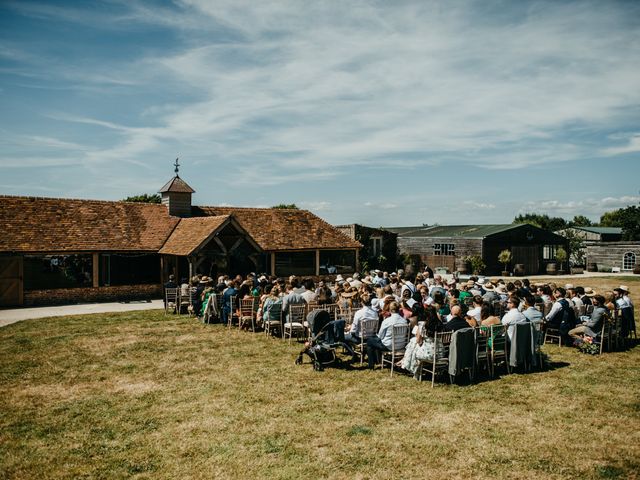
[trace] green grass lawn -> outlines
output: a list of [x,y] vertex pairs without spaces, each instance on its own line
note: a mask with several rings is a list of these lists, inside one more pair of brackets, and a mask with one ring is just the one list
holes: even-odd
[[159,311],[55,318],[22,322],[0,329],[0,478],[462,478],[634,478],[640,470],[640,347],[595,358],[571,349],[545,346],[553,368],[530,374],[514,374],[468,386],[420,383],[409,377],[357,368],[314,371],[309,364],[293,365],[300,347],[256,334],[225,330],[219,325],[202,325],[192,318],[165,316]]

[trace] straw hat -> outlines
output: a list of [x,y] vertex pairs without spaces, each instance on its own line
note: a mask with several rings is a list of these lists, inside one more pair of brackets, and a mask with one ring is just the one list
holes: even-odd
[[589,297],[594,297],[596,294],[596,292],[590,287],[585,287],[585,295]]
[[494,285],[490,282],[486,282],[484,286],[484,289],[488,291],[493,291],[494,289]]
[[629,293],[629,287],[625,285],[621,285],[617,288],[620,290],[624,291],[625,293]]

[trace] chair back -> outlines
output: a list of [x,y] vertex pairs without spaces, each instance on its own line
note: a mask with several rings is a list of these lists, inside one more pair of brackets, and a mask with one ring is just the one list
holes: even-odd
[[379,321],[378,319],[365,319],[361,321],[361,339],[365,340],[376,335],[377,334]]
[[179,295],[179,289],[177,288],[166,288],[165,291],[165,299],[167,304],[171,303],[175,305],[178,301]]
[[507,345],[507,327],[503,325],[490,325],[490,331],[491,347],[494,352],[502,352],[506,351]]
[[253,317],[255,310],[254,311],[255,298],[245,298],[240,300],[240,316],[245,317]]
[[282,321],[282,303],[280,302],[276,302],[278,303],[274,303],[270,304],[268,311],[268,321],[272,322],[275,321]]
[[543,312],[543,317],[546,319],[547,316],[550,312],[552,308],[553,304],[553,302],[545,302]]
[[331,320],[336,320],[337,318],[337,313],[339,308],[338,304],[332,303],[334,304],[326,304],[321,306],[321,310],[322,309],[326,311],[330,314]]
[[397,324],[392,326],[392,351],[393,353],[404,350],[405,347],[408,341],[409,333],[410,329],[410,325],[408,324]]
[[[440,360],[448,362],[450,345],[453,332],[449,331],[444,331],[442,332],[436,332],[434,335],[434,362]],[[440,355],[438,352],[441,352],[441,357]]]
[[289,306],[289,316],[288,323],[296,323],[303,324],[305,319],[306,309],[306,304],[294,304]]

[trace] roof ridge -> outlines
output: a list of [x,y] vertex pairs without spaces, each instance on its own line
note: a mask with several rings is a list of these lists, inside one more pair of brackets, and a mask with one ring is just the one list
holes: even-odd
[[0,194],[0,199],[4,198],[11,199],[41,200],[70,201],[92,202],[97,203],[120,204],[150,205],[159,206],[163,205],[160,203],[144,202],[140,202],[120,200],[110,200],[96,199],[61,197],[49,197],[35,196],[13,195]]
[[284,211],[307,212],[311,212],[307,209],[293,208],[288,208],[262,207],[246,207],[227,205],[194,205],[194,207],[201,208],[212,208],[210,209],[225,208],[237,209],[248,210],[271,210]]

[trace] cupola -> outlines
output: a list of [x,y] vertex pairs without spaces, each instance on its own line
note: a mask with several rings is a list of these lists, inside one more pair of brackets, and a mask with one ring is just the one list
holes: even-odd
[[177,158],[174,165],[176,175],[159,190],[162,197],[162,204],[167,206],[170,216],[187,217],[191,217],[191,195],[196,192],[183,180],[179,176],[179,165]]

